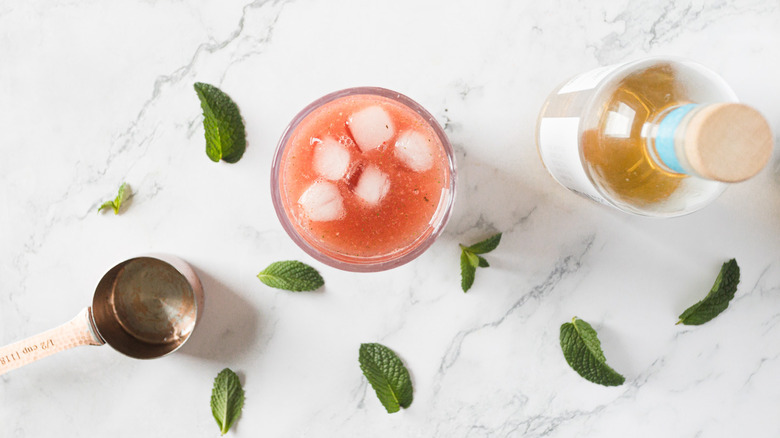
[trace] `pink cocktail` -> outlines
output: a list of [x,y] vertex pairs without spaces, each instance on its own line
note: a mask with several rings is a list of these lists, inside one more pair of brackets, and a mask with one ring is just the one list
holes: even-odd
[[310,104],[294,118],[279,142],[272,169],[272,193],[275,209],[284,228],[298,245],[315,258],[334,267],[354,271],[379,271],[401,265],[415,258],[431,245],[442,230],[449,216],[454,198],[455,173],[452,149],[442,129],[428,112],[406,96],[382,88],[352,88],[329,94]]

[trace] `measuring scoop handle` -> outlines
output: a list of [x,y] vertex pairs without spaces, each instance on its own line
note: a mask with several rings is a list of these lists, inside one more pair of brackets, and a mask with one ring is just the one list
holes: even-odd
[[80,312],[77,316],[70,321],[60,326],[29,338],[0,348],[0,375],[58,352],[82,345],[100,345],[104,343],[95,332],[92,326],[91,308],[87,307]]

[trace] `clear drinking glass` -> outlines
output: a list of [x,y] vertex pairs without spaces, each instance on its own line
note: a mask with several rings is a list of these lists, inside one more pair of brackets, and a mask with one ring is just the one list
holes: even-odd
[[271,189],[274,208],[283,227],[296,244],[314,258],[328,265],[347,271],[370,272],[390,269],[409,262],[424,252],[442,232],[450,216],[454,200],[456,171],[452,147],[443,130],[430,113],[408,97],[387,89],[372,87],[360,87],[341,90],[322,97],[307,106],[293,118],[280,139],[272,164]]

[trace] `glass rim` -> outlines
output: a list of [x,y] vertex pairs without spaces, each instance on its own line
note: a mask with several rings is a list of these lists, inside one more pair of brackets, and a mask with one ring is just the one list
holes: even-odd
[[[400,93],[385,88],[364,86],[348,88],[329,93],[313,101],[296,114],[284,130],[277,145],[272,162],[271,175],[271,194],[273,206],[280,223],[285,231],[296,244],[310,256],[326,265],[347,271],[358,272],[375,272],[387,270],[403,265],[415,259],[428,249],[442,233],[451,216],[455,198],[456,180],[456,171],[454,151],[443,129],[432,114],[412,99]],[[449,186],[443,189],[447,192],[442,197],[438,207],[432,218],[430,228],[418,238],[405,247],[397,251],[373,257],[346,256],[333,251],[326,251],[311,244],[296,230],[285,209],[279,184],[282,158],[287,145],[298,125],[312,112],[326,104],[338,99],[355,95],[373,95],[393,100],[407,107],[422,117],[430,126],[438,137],[447,160],[446,170],[449,174]]]

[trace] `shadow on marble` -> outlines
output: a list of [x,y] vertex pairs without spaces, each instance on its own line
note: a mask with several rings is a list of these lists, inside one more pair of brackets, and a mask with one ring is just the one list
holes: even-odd
[[620,327],[615,327],[608,324],[602,324],[600,320],[594,327],[596,330],[607,360],[607,364],[623,376],[629,384],[635,381],[640,372],[639,366],[636,362],[636,358],[631,354],[633,350],[625,334],[625,330],[621,331]]
[[[463,145],[456,145],[458,176],[456,199],[450,222],[440,239],[444,245],[457,249],[459,243],[468,244],[475,243],[497,232],[503,233],[502,242],[498,250],[486,256],[493,270],[512,269],[516,264],[515,259],[522,254],[532,255],[543,249],[535,246],[545,244],[536,240],[529,242],[525,237],[529,226],[533,226],[534,218],[540,214],[546,214],[547,195],[533,182],[538,175],[532,175],[520,169],[517,172],[495,166],[489,162],[463,152]],[[534,146],[526,144],[518,149]],[[523,239],[523,243],[518,245],[519,239]]]
[[233,361],[245,354],[255,342],[259,321],[261,316],[259,310],[251,303],[231,290],[210,274],[194,266],[203,285],[205,302],[202,318],[188,342],[180,349],[179,353],[213,361],[224,362]]
[[456,149],[458,170],[457,193],[449,228],[449,233],[460,235],[476,230],[481,233],[501,231],[507,234],[523,223],[534,210],[539,202],[545,197],[529,178],[524,177],[523,171],[511,172],[495,167],[489,163],[464,154],[462,145],[458,145]]

